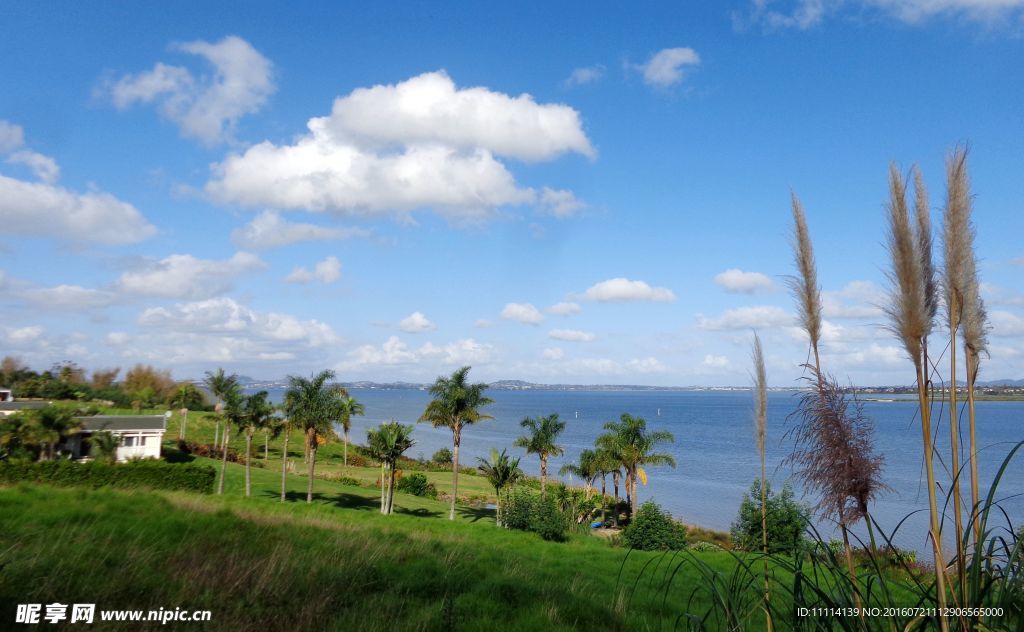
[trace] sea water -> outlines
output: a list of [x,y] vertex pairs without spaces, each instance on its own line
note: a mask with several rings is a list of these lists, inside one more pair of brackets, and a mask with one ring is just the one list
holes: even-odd
[[[495,401],[483,411],[495,418],[471,425],[462,434],[460,464],[474,467],[478,457],[487,457],[491,448],[505,449],[521,459],[521,466],[528,474],[539,475],[539,458],[513,446],[514,439],[524,433],[519,422],[525,417],[557,413],[567,425],[559,440],[566,454],[549,460],[549,475],[557,476],[559,467],[576,459],[582,449],[592,448],[605,423],[627,413],[645,418],[650,429],[670,431],[676,440],[657,449],[675,457],[678,467],[649,467],[647,486],[639,486],[639,501],[654,500],[684,522],[727,531],[737,515],[741,499],[761,472],[753,425],[753,400],[751,391],[597,391],[493,390],[486,393]],[[869,509],[886,534],[900,526],[893,539],[896,544],[928,558],[928,502],[923,465],[922,438],[915,400],[897,398],[893,401],[864,401],[864,412],[875,421],[875,448],[885,459],[881,478],[887,487]],[[451,431],[417,422],[431,396],[423,389],[352,389],[349,393],[365,405],[365,416],[352,418],[351,440],[365,444],[367,430],[391,419],[414,425],[415,444],[406,454],[414,458],[429,458],[440,448],[452,446]],[[1024,438],[1024,402],[980,402],[976,403],[980,478],[984,495],[1010,449]],[[788,419],[796,405],[798,395],[789,391],[769,393],[767,467],[774,491],[789,481],[806,502],[814,504],[817,499],[804,493],[785,460],[792,450],[792,441],[785,436],[794,423]],[[1016,529],[1024,523],[1024,448],[1004,474],[995,495]],[[937,449],[945,460],[949,451],[948,408],[935,407],[933,422]],[[936,459],[937,478],[945,491],[949,485],[948,466]],[[835,525],[821,519],[815,521],[824,538],[837,537]],[[963,469],[962,495],[969,503],[970,493],[968,469]],[[966,444],[966,413],[961,424],[962,445]],[[280,402],[284,391],[271,390],[271,399]],[[1002,514],[993,517],[994,525],[1007,525]],[[948,516],[943,530],[952,533],[952,516]],[[867,537],[862,527],[854,534]]]

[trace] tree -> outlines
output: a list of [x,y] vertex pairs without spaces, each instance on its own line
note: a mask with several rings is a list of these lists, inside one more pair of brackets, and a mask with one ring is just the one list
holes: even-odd
[[92,450],[95,455],[95,460],[106,463],[114,463],[117,459],[117,449],[120,443],[118,437],[109,431],[101,431],[93,434],[90,439]]
[[448,427],[453,435],[453,455],[452,462],[453,480],[449,520],[455,520],[455,501],[458,490],[458,465],[462,431],[466,425],[493,418],[480,412],[480,408],[494,402],[482,393],[488,386],[482,383],[470,384],[466,380],[471,367],[465,366],[457,370],[450,377],[440,376],[428,390],[433,398],[418,421],[429,422],[435,427]]
[[[773,493],[770,482],[765,481],[763,490],[761,479],[755,479],[748,492],[744,494],[736,521],[732,524],[730,532],[734,546],[744,551],[755,551],[766,546],[769,553],[795,553],[805,542],[804,533],[809,521],[810,507],[798,502],[791,487],[787,483],[780,494]],[[765,519],[762,523],[762,498],[765,498],[766,508],[764,512]]]
[[502,490],[512,485],[523,477],[523,473],[519,467],[520,458],[511,459],[504,448],[499,454],[493,447],[490,452],[490,461],[478,457],[479,464],[478,469],[487,479],[496,492],[496,525],[502,527]]
[[120,371],[119,367],[107,369],[94,369],[91,374],[90,386],[94,389],[102,389],[112,387]]
[[142,401],[144,405],[152,405],[166,401],[167,397],[173,393],[176,385],[169,370],[160,370],[148,365],[137,364],[125,374],[125,378],[122,385],[125,391],[138,400]]
[[[622,462],[618,450],[615,435],[606,434],[598,437],[596,442],[595,467],[602,480],[602,497],[606,497],[606,477],[611,474],[613,483],[614,497],[614,523],[618,525],[619,482],[622,475]],[[602,522],[604,522],[604,513],[602,513]]]
[[540,467],[541,489],[542,497],[546,492],[547,464],[549,456],[558,456],[564,453],[564,449],[556,443],[559,434],[564,430],[566,423],[560,420],[557,412],[546,416],[535,418],[527,417],[520,422],[521,427],[526,428],[530,434],[516,438],[514,445],[525,449],[528,454],[537,454],[540,459]]
[[566,464],[559,470],[559,474],[563,476],[570,474],[579,477],[585,486],[586,497],[589,501],[593,488],[593,484],[597,477],[601,475],[599,471],[599,458],[597,453],[593,450],[586,449],[581,452],[577,463]]
[[206,371],[205,376],[204,383],[217,400],[215,410],[217,414],[216,418],[215,436],[214,447],[217,447],[218,440],[220,433],[220,422],[224,404],[225,395],[230,391],[234,390],[238,385],[238,378],[235,374],[226,375],[224,369],[221,367],[215,372]]
[[38,447],[35,443],[35,416],[28,410],[19,412],[0,418],[0,461],[34,461],[38,456],[39,452]]
[[355,415],[361,416],[365,414],[365,407],[350,395],[346,395],[339,403],[339,409],[340,415],[339,422],[342,426],[344,439],[344,450],[343,463],[347,468],[347,450],[349,442],[349,432],[351,428],[351,417]]
[[226,467],[228,451],[228,444],[231,426],[234,425],[240,428],[243,426],[243,406],[244,398],[240,386],[233,384],[232,388],[223,394],[224,400],[222,411],[225,421],[220,478],[218,484],[218,494],[223,494],[226,471]]
[[288,376],[289,385],[286,395],[287,412],[297,426],[303,429],[309,454],[308,465],[308,478],[307,503],[312,503],[317,448],[321,437],[325,439],[336,435],[331,424],[341,418],[341,402],[348,395],[344,388],[327,383],[336,376],[332,370],[325,370],[308,378],[297,376]]
[[181,382],[167,400],[167,405],[172,408],[177,408],[181,410],[181,422],[179,430],[179,439],[185,440],[187,436],[187,415],[188,409],[199,409],[203,407],[205,403],[202,393],[197,389],[195,385],[189,382]]
[[411,436],[414,429],[413,425],[403,425],[393,420],[386,423],[382,423],[378,429],[368,431],[368,446],[374,457],[378,459],[387,471],[387,481],[382,474],[381,483],[382,500],[381,505],[381,512],[389,516],[393,511],[393,502],[395,482],[396,477],[395,472],[397,462],[404,452],[413,446],[415,442]]
[[61,440],[79,432],[82,426],[80,421],[76,420],[79,411],[73,406],[56,404],[25,412],[29,413],[30,421],[29,437],[39,448],[39,454],[40,460],[52,460],[56,455],[56,447]]
[[244,427],[246,443],[245,484],[245,497],[251,496],[251,468],[252,442],[253,436],[258,429],[270,428],[276,407],[269,402],[267,391],[260,391],[252,395],[247,396],[243,401],[242,422]]
[[618,422],[607,422],[604,427],[610,437],[604,441],[617,455],[625,471],[627,499],[630,516],[637,501],[637,481],[646,482],[647,476],[643,465],[667,465],[676,468],[675,458],[666,453],[654,452],[658,444],[674,442],[674,436],[669,431],[648,431],[645,419],[623,413]]

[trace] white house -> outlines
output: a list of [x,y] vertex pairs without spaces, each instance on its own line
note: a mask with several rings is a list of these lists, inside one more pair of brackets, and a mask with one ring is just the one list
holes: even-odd
[[97,415],[76,418],[82,423],[83,430],[69,438],[64,447],[75,458],[88,458],[92,456],[89,438],[95,433],[105,431],[109,432],[119,439],[119,446],[117,450],[117,461],[124,461],[141,458],[160,458],[163,435],[166,429],[166,417],[162,415]]

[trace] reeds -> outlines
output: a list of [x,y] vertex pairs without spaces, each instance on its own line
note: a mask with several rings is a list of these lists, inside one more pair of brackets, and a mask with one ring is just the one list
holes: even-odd
[[814,356],[814,366],[820,370],[819,346],[822,322],[822,306],[813,249],[803,209],[795,193],[791,193],[791,199],[794,228],[791,240],[794,253],[794,259],[798,273],[796,277],[787,277],[787,282],[797,302],[799,322],[809,337],[810,346]]
[[[980,358],[987,348],[987,318],[980,292],[974,245],[975,232],[971,222],[971,195],[966,163],[967,150],[958,147],[947,160],[946,168],[947,182],[947,200],[944,222],[945,274],[947,302],[953,302],[956,309],[950,308],[951,333],[954,333],[954,317],[961,330],[965,359],[969,420],[969,451],[972,517],[971,521],[975,539],[980,538],[981,534],[976,516],[979,501],[974,387],[980,365]],[[955,355],[955,339],[951,339],[951,353]]]
[[[928,395],[928,367],[926,363],[926,339],[932,324],[929,308],[931,301],[927,294],[929,288],[923,273],[921,240],[912,227],[906,202],[906,191],[902,176],[896,166],[890,167],[890,200],[888,206],[888,244],[892,265],[890,277],[893,286],[886,311],[891,322],[890,328],[904,347],[915,366],[921,423],[924,458],[928,490],[931,539],[934,553],[938,609],[942,612],[946,605],[945,563],[942,548],[934,469],[930,403]],[[940,615],[939,620],[943,632],[948,629],[946,618]]]
[[766,619],[766,627],[769,632],[773,631],[773,625],[770,608],[770,588],[768,555],[769,551],[767,524],[766,446],[767,430],[767,388],[766,371],[762,346],[759,336],[755,331],[752,352],[752,358],[754,369],[754,411],[755,431],[760,459],[761,471],[761,508],[762,546],[764,557],[764,608]]

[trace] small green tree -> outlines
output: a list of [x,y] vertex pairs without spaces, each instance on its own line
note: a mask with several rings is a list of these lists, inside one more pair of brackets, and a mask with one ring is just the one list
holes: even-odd
[[622,536],[624,543],[629,547],[640,550],[680,550],[686,547],[687,530],[685,526],[677,522],[654,501],[646,501],[638,510],[627,528],[623,531]]
[[451,465],[452,461],[452,451],[447,448],[441,448],[432,455],[431,461],[440,465]]
[[564,448],[556,443],[559,435],[565,428],[566,423],[560,420],[557,412],[549,415],[536,418],[527,417],[521,421],[520,426],[528,430],[529,434],[519,437],[515,440],[514,445],[525,449],[528,454],[537,454],[540,460],[541,495],[546,494],[547,467],[549,456],[561,456],[564,452]]
[[502,527],[502,491],[522,478],[523,474],[519,467],[519,458],[511,459],[503,449],[500,454],[496,449],[492,448],[490,452],[490,460],[478,458],[479,463],[478,468],[496,491],[496,525]]
[[101,431],[93,434],[89,439],[94,455],[95,460],[106,463],[112,463],[116,462],[117,456],[117,449],[120,443],[118,437],[108,431]]
[[393,513],[393,500],[394,496],[396,463],[403,453],[415,444],[412,435],[414,429],[413,425],[403,425],[393,420],[386,423],[382,423],[378,429],[368,431],[368,446],[373,455],[381,462],[382,466],[381,488],[382,492],[381,513],[388,514]]
[[[765,482],[765,494],[767,505],[765,520],[767,527],[767,545],[769,553],[792,553],[802,548],[805,544],[805,531],[807,527],[811,510],[808,505],[798,502],[790,485],[786,484],[778,495],[773,493],[770,482]],[[761,479],[756,479],[742,499],[737,519],[732,525],[730,532],[734,546],[739,550],[754,551],[763,549],[762,515],[761,500],[762,496]]]

